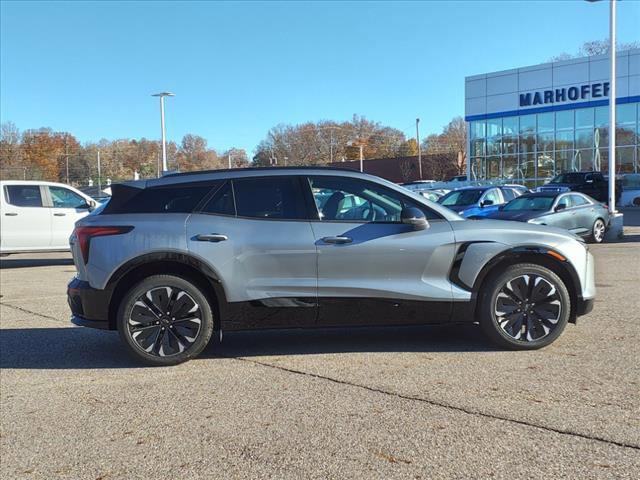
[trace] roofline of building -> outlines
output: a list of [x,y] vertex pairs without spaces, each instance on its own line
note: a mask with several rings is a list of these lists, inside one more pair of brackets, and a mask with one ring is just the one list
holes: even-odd
[[[500,76],[524,70],[538,70],[546,68],[551,65],[555,66],[575,64],[584,62],[586,58],[590,60],[596,59],[600,60],[609,58],[609,54],[600,54],[597,55],[577,57],[564,60],[552,61],[531,65],[514,68],[482,73],[480,74],[469,75],[465,77],[465,81],[484,78],[488,76]],[[640,54],[640,48],[635,48],[633,49],[621,50],[616,52],[617,56],[624,56]]]

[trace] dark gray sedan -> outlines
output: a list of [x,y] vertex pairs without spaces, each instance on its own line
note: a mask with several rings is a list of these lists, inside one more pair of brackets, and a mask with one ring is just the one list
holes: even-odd
[[500,207],[500,209],[486,216],[486,218],[517,221],[558,227],[568,230],[572,233],[585,237],[596,243],[601,243],[604,239],[606,230],[609,224],[609,215],[607,207],[588,196],[577,192],[557,193],[544,192],[525,194]]

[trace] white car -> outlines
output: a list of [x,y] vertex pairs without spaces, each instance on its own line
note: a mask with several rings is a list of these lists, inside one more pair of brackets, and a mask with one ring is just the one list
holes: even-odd
[[95,200],[76,189],[67,185],[57,183],[40,181],[0,181],[0,254],[27,252],[62,251],[70,250],[69,241],[75,222],[88,214],[97,204]]

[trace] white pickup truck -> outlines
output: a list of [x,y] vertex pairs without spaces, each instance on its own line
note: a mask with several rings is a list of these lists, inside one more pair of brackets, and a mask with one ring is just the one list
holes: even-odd
[[75,222],[86,215],[97,206],[97,202],[73,187],[58,183],[39,181],[0,181],[0,254],[28,252],[63,251],[69,250],[69,238],[74,228]]

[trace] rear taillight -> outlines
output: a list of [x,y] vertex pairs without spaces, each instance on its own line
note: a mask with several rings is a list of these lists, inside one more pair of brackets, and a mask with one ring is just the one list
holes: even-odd
[[117,235],[127,233],[134,228],[131,226],[81,226],[75,228],[74,232],[83,257],[84,263],[88,264],[90,243],[91,239],[95,237]]

